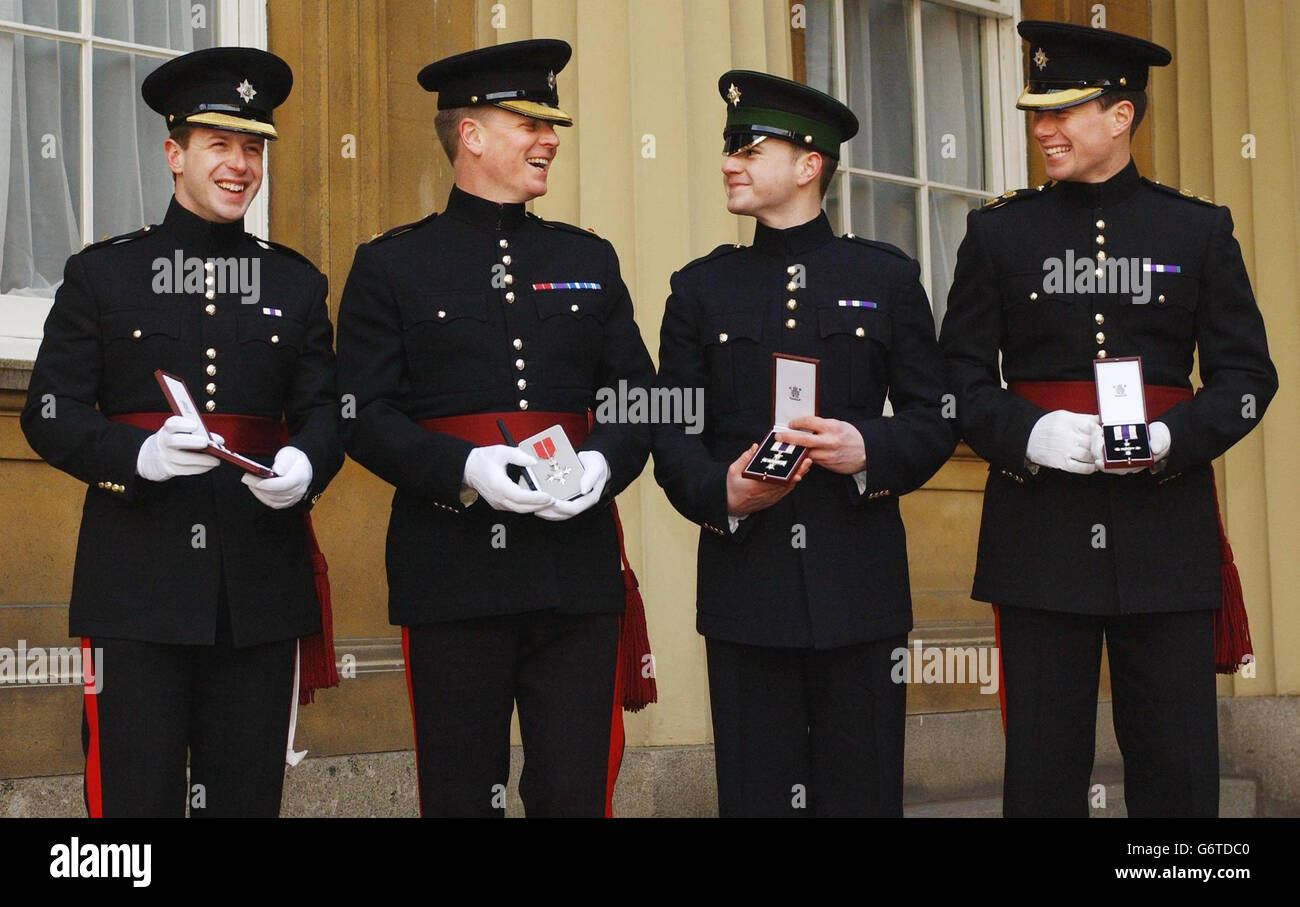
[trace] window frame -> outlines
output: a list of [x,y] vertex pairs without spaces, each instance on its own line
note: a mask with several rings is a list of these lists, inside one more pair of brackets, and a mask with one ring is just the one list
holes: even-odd
[[[924,48],[921,41],[921,0],[903,0],[907,4],[908,26],[916,40],[910,62],[913,89],[911,111],[914,134],[915,176],[904,176],[841,163],[835,175],[840,232],[852,232],[852,177],[859,177],[915,190],[916,257],[921,266],[921,282],[934,307],[931,240],[932,190],[977,199],[993,199],[1010,189],[1026,185],[1028,177],[1025,131],[1013,118],[1023,79],[1020,40],[1014,26],[1021,16],[1020,0],[925,0],[933,3],[980,15],[984,88],[983,99],[986,150],[985,161],[985,189],[981,190],[928,180],[928,141],[924,113]],[[833,77],[834,96],[847,103],[848,62],[846,45],[844,0],[832,0],[832,36],[835,58]]]
[[[125,52],[157,59],[168,59],[180,56],[184,52],[94,35],[94,4],[105,0],[79,0],[79,31],[69,31],[0,19],[0,32],[73,44],[79,46],[79,118],[82,140],[78,164],[81,174],[80,217],[82,246],[97,240],[93,234],[94,214],[93,64],[95,51],[101,49]],[[10,367],[34,362],[43,334],[43,326],[53,302],[53,297],[38,297],[0,293],[0,358]],[[266,0],[215,0],[218,11],[216,45],[235,45],[267,49]],[[267,236],[269,222],[269,154],[262,186],[244,218],[246,229],[260,236]]]

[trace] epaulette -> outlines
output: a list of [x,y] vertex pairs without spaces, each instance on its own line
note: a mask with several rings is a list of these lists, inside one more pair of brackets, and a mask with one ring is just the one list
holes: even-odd
[[985,201],[980,210],[991,210],[1013,201],[1035,196],[1054,185],[1055,184],[1050,181],[1037,187],[1024,188],[1017,190],[1010,190],[997,197]]
[[907,255],[903,250],[891,244],[881,241],[872,240],[864,238],[852,233],[847,233],[841,238],[873,247],[907,260],[911,260],[911,256]]
[[438,212],[433,212],[425,217],[413,222],[394,227],[386,231],[375,233],[369,242],[379,242],[402,234],[425,224],[438,216]]
[[717,247],[706,255],[692,261],[679,269],[679,273],[684,272],[696,266],[728,254],[731,254],[749,247],[742,244],[725,244]]
[[147,225],[135,231],[115,236],[105,236],[101,240],[84,245],[82,251],[87,251],[107,246],[131,241],[143,237],[153,229],[155,225]]
[[305,256],[288,246],[266,239],[257,236],[251,233],[246,233],[247,237],[265,249],[272,249],[280,252],[290,257],[298,260],[308,265],[314,270],[318,270],[313,262]]
[[1146,184],[1154,188],[1190,201],[1194,201],[1211,206],[1215,206],[1215,202],[1211,198],[1202,195],[1198,195],[1191,190],[1178,188],[1166,185],[1145,177],[1141,177],[1142,181]]
[[542,226],[547,228],[560,230],[576,234],[595,239],[601,239],[601,237],[589,228],[583,228],[563,222],[547,220],[531,212],[525,212],[526,217],[536,221]]

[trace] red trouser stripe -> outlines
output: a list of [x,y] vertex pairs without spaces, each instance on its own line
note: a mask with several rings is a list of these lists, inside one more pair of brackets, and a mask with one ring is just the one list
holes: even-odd
[[100,740],[97,695],[94,691],[96,681],[93,654],[90,637],[82,637],[82,661],[84,705],[89,737],[84,776],[84,786],[88,810],[90,818],[103,818],[100,755]]
[[1003,728],[1005,737],[1006,729],[1006,709],[1004,663],[1000,631],[1000,615],[998,607],[994,604],[993,611],[995,622],[995,643],[998,656],[998,688],[999,702]]
[[402,626],[402,648],[409,702],[410,706],[417,767],[417,802],[420,806],[420,813],[422,817],[422,803],[420,799],[419,776],[418,743],[418,732],[416,732],[416,714],[414,702],[411,669],[409,638],[409,627]]
[[624,750],[625,740],[624,736],[621,681],[622,671],[618,669],[622,662],[622,637],[621,628],[624,617],[619,617],[620,636],[615,662],[615,678],[613,686],[613,697],[607,768],[605,807],[605,818],[613,818],[613,799]]

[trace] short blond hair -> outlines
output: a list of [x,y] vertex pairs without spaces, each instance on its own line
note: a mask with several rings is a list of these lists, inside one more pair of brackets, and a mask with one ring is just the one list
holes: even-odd
[[434,124],[436,133],[440,143],[450,162],[454,164],[458,155],[460,143],[459,130],[459,124],[465,118],[473,115],[473,109],[469,107],[460,107],[437,111]]

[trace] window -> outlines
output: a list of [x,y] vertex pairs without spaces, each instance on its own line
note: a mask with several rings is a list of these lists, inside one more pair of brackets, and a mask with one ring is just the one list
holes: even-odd
[[[191,50],[220,45],[265,46],[265,6],[257,0],[0,0],[0,105],[6,115],[0,117],[0,174],[0,358],[33,361],[46,317],[68,256],[89,241],[129,231],[161,219],[172,193],[172,181],[161,155],[167,132],[162,118],[145,105],[139,94],[143,79],[165,60]],[[266,232],[265,186],[247,217],[250,230]]]
[[860,132],[847,145],[825,204],[829,215],[840,231],[889,242],[918,259],[938,326],[943,315],[967,212],[1007,189],[1025,185],[1024,132],[1013,105],[1021,84],[1019,41],[1013,27],[1018,12],[1014,0],[964,0],[959,5],[928,0],[812,0],[806,4],[806,29],[795,33],[795,76],[843,100],[860,119]]

